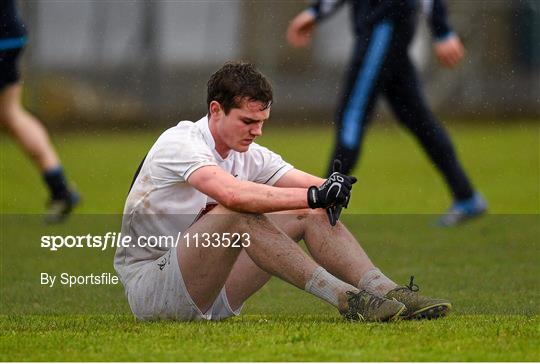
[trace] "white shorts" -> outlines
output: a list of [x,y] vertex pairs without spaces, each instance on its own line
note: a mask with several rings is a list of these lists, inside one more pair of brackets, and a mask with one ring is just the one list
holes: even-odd
[[221,320],[233,316],[239,315],[242,307],[237,310],[233,311],[229,305],[224,286],[212,306],[206,313],[202,313],[193,301],[187,290],[179,268],[176,248],[172,248],[159,258],[142,265],[134,276],[126,284],[126,293],[130,307],[134,315],[140,320],[153,320],[166,319],[184,321],[213,320]]

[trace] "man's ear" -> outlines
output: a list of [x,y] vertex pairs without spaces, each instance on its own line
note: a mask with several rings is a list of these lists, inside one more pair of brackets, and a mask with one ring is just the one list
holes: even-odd
[[220,112],[222,112],[222,109],[220,104],[216,101],[212,101],[209,106],[210,117],[211,116],[219,116]]

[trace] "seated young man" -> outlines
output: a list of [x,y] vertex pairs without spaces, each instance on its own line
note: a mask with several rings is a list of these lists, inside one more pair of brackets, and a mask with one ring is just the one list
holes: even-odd
[[[124,285],[130,306],[136,317],[142,320],[166,319],[185,320],[218,320],[239,314],[244,302],[274,275],[334,306],[346,319],[368,321],[392,321],[402,318],[435,318],[445,315],[451,308],[449,301],[420,297],[412,283],[408,286],[398,286],[375,267],[359,244],[342,223],[331,227],[325,209],[347,204],[355,178],[337,172],[325,180],[295,169],[278,155],[253,142],[262,132],[263,123],[269,118],[273,94],[268,80],[249,63],[227,63],[209,78],[207,99],[208,115],[195,122],[183,121],[163,133],[149,151],[140,168],[126,202],[121,232],[134,240],[150,242],[149,237],[163,236],[180,237],[176,244],[169,241],[164,244],[135,244],[129,247],[118,247],[115,258],[115,267]],[[296,243],[303,239],[311,255],[306,254]],[[235,236],[241,238],[241,244],[231,244]]]

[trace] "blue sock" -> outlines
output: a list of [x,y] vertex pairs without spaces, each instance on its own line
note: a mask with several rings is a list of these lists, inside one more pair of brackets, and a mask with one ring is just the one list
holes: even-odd
[[52,199],[61,199],[66,197],[69,193],[66,179],[63,169],[61,165],[48,170],[43,173],[43,177],[50,191]]

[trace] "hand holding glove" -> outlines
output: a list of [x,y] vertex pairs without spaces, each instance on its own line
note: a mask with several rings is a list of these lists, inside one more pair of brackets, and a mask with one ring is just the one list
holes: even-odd
[[320,187],[312,186],[308,189],[308,204],[311,209],[320,208],[328,208],[334,206],[345,206],[349,199],[352,186],[357,180],[355,177],[346,175],[338,172],[334,172],[330,176]]

